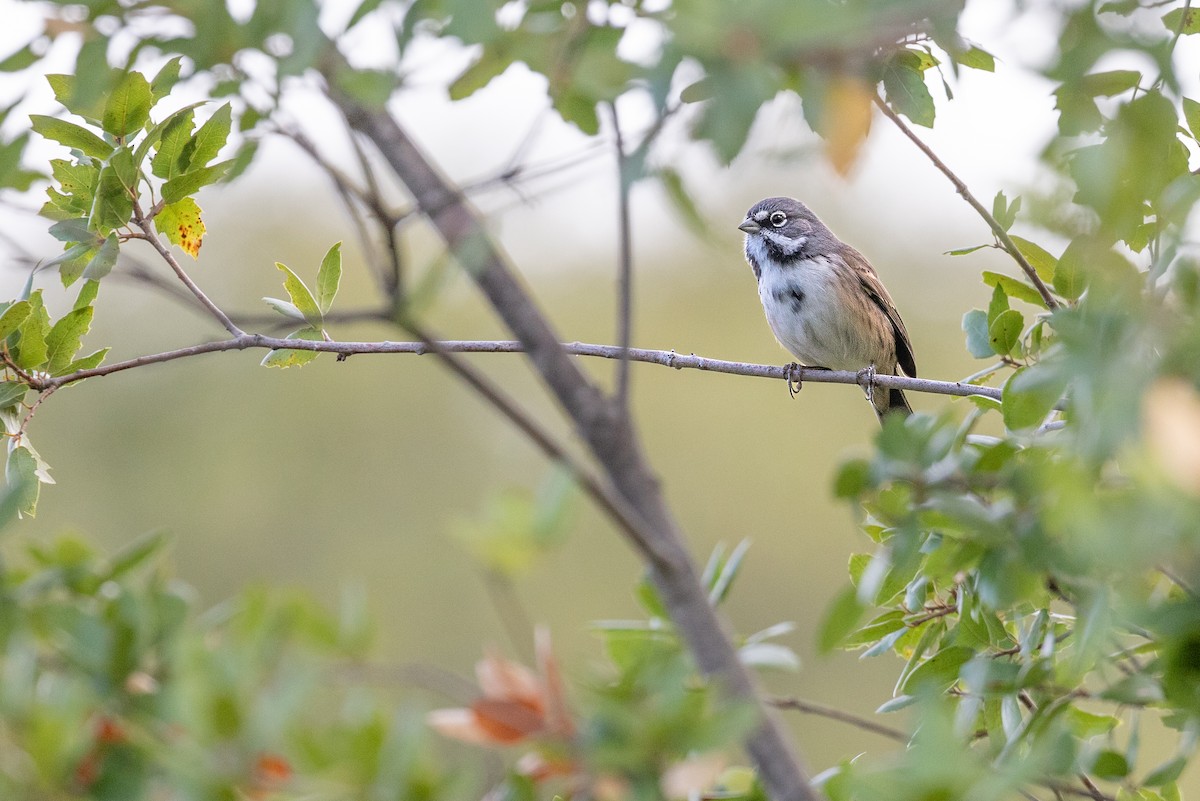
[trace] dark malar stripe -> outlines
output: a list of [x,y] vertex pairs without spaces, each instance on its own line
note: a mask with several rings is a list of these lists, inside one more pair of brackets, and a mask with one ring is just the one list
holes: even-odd
[[749,247],[747,246],[745,250],[746,258],[752,269],[757,281],[761,276],[761,267],[757,260],[751,252]]
[[805,252],[805,248],[801,247],[797,252],[788,254],[780,245],[769,239],[763,236],[762,241],[771,260],[776,263],[785,266],[789,266],[799,261],[807,260],[809,257]]

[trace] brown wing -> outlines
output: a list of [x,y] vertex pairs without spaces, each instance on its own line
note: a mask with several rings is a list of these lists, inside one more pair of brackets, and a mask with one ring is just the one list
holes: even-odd
[[899,365],[908,376],[917,377],[917,372],[911,342],[904,324],[892,299],[872,266],[861,254],[851,248],[847,248],[851,255],[847,262],[856,270],[862,289],[884,313],[890,322],[893,330],[897,360]]

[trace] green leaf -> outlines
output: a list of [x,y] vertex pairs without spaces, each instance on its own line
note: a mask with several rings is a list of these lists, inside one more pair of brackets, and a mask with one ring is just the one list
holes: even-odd
[[1188,764],[1188,759],[1186,755],[1181,754],[1152,770],[1142,781],[1145,786],[1157,787],[1176,782]]
[[1108,97],[1114,96],[1137,87],[1143,75],[1139,72],[1134,70],[1114,70],[1090,74],[1079,79],[1079,89],[1091,97],[1101,96]]
[[1120,718],[1110,715],[1093,714],[1073,706],[1066,709],[1065,718],[1072,733],[1077,737],[1085,739],[1107,733],[1114,729],[1120,722]]
[[1162,18],[1164,26],[1173,33],[1177,31],[1185,35],[1200,33],[1200,10],[1193,8],[1186,9],[1182,8],[1176,8],[1165,14]]
[[990,343],[989,327],[987,320],[987,313],[980,309],[974,309],[967,312],[963,317],[962,328],[966,335],[966,348],[971,355],[976,358],[989,358],[995,355]]
[[995,59],[993,55],[975,46],[973,46],[965,51],[954,55],[954,60],[959,64],[966,67],[979,70],[991,72],[995,72]]
[[316,300],[319,311],[322,315],[329,311],[338,291],[342,272],[341,247],[342,242],[338,242],[326,253],[318,270]]
[[[160,147],[160,143],[170,127],[174,125],[179,126],[171,133],[179,149],[173,156],[164,156],[163,169],[174,168],[177,174],[183,168],[179,161],[182,150],[191,134],[192,116],[195,108],[204,105],[205,101],[200,101],[178,109],[153,126],[139,142],[134,154],[134,163],[140,167],[151,148]],[[186,116],[186,122],[175,122]],[[152,161],[152,168],[156,168]]]
[[855,498],[871,486],[871,467],[867,461],[860,459],[854,459],[843,463],[839,469],[834,484],[834,492],[836,498],[849,499]]
[[486,86],[495,78],[501,75],[512,63],[512,59],[505,56],[496,49],[488,48],[483,51],[478,59],[464,70],[449,86],[449,97],[454,101],[465,99]]
[[292,302],[313,328],[320,328],[323,318],[320,308],[315,298],[302,279],[282,263],[276,262],[276,267],[285,274],[284,286]]
[[291,302],[280,299],[268,297],[264,297],[263,300],[268,306],[287,318],[299,322],[306,322],[305,315]]
[[97,298],[99,287],[99,281],[87,280],[81,288],[74,304],[72,308],[79,308],[90,305]]
[[174,203],[197,192],[200,188],[221,180],[233,162],[225,160],[214,165],[193,170],[168,180],[162,187],[162,199],[168,203]]
[[127,224],[133,213],[133,198],[118,173],[117,169],[111,165],[106,165],[101,170],[96,192],[89,218],[89,228],[106,237],[110,232]]
[[941,650],[913,670],[900,688],[901,693],[909,694],[926,687],[942,690],[948,687],[958,680],[961,667],[974,658],[974,649],[960,646],[951,646]]
[[20,327],[34,310],[29,300],[18,300],[9,305],[0,316],[0,339],[5,339]]
[[1124,16],[1128,16],[1141,8],[1141,4],[1140,0],[1110,0],[1100,6],[1097,13],[1112,13]]
[[822,621],[818,636],[818,647],[823,652],[828,653],[838,646],[855,630],[865,609],[859,600],[856,588],[850,586],[842,589],[834,599]]
[[[337,87],[349,96],[372,108],[380,108],[388,101],[398,84],[398,78],[393,70],[356,69],[339,65],[334,74],[334,82]],[[240,123],[240,130],[247,130],[247,115],[243,114]],[[248,120],[251,125],[255,122],[252,117]]]
[[876,714],[884,714],[900,710],[918,702],[920,696],[912,695],[900,695],[888,701],[881,705],[875,710]]
[[219,153],[226,143],[232,127],[232,113],[230,104],[226,103],[216,110],[209,119],[204,122],[184,148],[182,156],[186,163],[186,172],[192,172],[207,166]]
[[151,93],[155,102],[159,101],[166,97],[179,79],[182,56],[176,55],[166,62],[150,82]]
[[647,574],[639,582],[635,589],[635,597],[644,610],[652,617],[662,619],[668,619],[668,613],[657,590]]
[[966,255],[974,252],[986,247],[990,246],[986,244],[947,251],[943,255],[957,256]]
[[346,30],[353,28],[364,18],[380,6],[382,0],[362,0],[351,17],[346,26]]
[[982,277],[985,284],[992,287],[1001,287],[1008,297],[1018,299],[1045,308],[1045,303],[1038,291],[1030,285],[1009,276],[989,271],[983,271]]
[[1039,426],[1062,396],[1066,384],[1058,373],[1046,368],[1045,367],[1023,368],[1014,373],[1002,389],[1002,411],[1005,424],[1010,430],[1021,430]]
[[116,138],[122,139],[142,129],[149,120],[149,113],[153,100],[150,84],[142,74],[137,72],[127,72],[109,94],[103,113],[102,124],[104,130]]
[[72,374],[80,371],[93,369],[99,366],[104,360],[111,348],[105,347],[90,354],[72,361],[62,372],[63,375]]
[[[152,172],[155,176],[165,180],[170,180],[184,172],[185,164],[183,158],[184,150],[191,138],[193,129],[194,107],[187,107],[174,113],[162,122],[155,154],[151,161]],[[150,136],[154,137],[154,130]]]
[[1187,97],[1182,98],[1183,113],[1189,129],[1194,138],[1200,139],[1200,102]]
[[20,513],[31,517],[35,516],[40,489],[37,459],[27,447],[17,446],[9,450],[5,468],[5,479],[11,492],[15,494],[17,508]]
[[719,569],[713,575],[708,587],[710,603],[716,606],[725,600],[731,587],[739,572],[742,564],[751,544],[748,539],[742,539],[725,560],[721,561]]
[[46,370],[52,375],[62,375],[80,348],[82,337],[88,332],[94,313],[94,307],[86,306],[69,312],[54,324],[46,338],[47,356],[48,360]]
[[686,104],[701,102],[711,99],[714,95],[712,83],[708,78],[701,78],[701,79],[683,88],[680,94],[680,101]]
[[113,151],[114,147],[89,130],[70,122],[49,116],[33,114],[30,118],[32,129],[44,137],[81,152],[88,156],[101,160],[106,160]]
[[1021,198],[1017,197],[1009,204],[1003,191],[997,193],[994,199],[992,212],[993,216],[1004,230],[1008,231],[1015,222],[1017,214],[1021,206]]
[[16,343],[16,350],[14,361],[18,367],[28,371],[41,367],[47,359],[46,336],[50,328],[49,316],[44,306],[40,288],[30,295],[28,301],[31,306],[31,312],[18,327],[19,338]]
[[90,281],[98,281],[110,273],[116,263],[119,255],[119,244],[117,235],[113,233],[107,237],[84,269],[82,274],[84,278]]
[[1021,333],[1024,327],[1024,317],[1019,311],[1010,309],[999,314],[989,328],[989,343],[996,354],[1001,356],[1010,355],[1020,338]]
[[[262,366],[283,368],[297,366],[302,366],[312,361],[319,355],[316,351],[302,350],[275,349],[268,352],[262,361]],[[287,339],[298,339],[314,341],[324,341],[324,336],[322,331],[314,327],[307,327],[288,335]]]
[[1069,300],[1076,300],[1082,295],[1087,285],[1087,269],[1089,258],[1094,255],[1094,247],[1081,237],[1068,245],[1057,265],[1052,283],[1056,293]]
[[27,385],[19,381],[0,381],[0,409],[21,403],[24,399],[29,389]]
[[1129,765],[1124,755],[1115,751],[1106,749],[1099,752],[1094,758],[1089,772],[1101,779],[1112,781],[1124,778],[1129,772]]
[[48,229],[48,233],[57,240],[66,243],[85,243],[98,245],[102,240],[88,230],[86,218],[74,218],[57,222]]
[[0,61],[0,71],[5,73],[21,71],[31,66],[42,58],[36,54],[28,44]]
[[884,68],[883,79],[886,100],[895,111],[908,117],[912,122],[927,127],[932,127],[935,119],[935,108],[932,96],[925,82],[919,55],[911,50],[902,50],[895,55]]
[[1033,242],[1016,235],[1010,235],[1011,239],[1021,253],[1034,269],[1038,276],[1044,281],[1052,281],[1057,266],[1058,260],[1040,246]]
[[996,286],[993,291],[993,295],[989,304],[987,319],[990,328],[998,316],[1010,308],[1007,295],[1002,287]]

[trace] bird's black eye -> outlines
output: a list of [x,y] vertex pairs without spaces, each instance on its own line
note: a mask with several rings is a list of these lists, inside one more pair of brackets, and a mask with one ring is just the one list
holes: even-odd
[[771,214],[769,219],[772,226],[778,228],[786,224],[788,217],[783,211],[776,211]]

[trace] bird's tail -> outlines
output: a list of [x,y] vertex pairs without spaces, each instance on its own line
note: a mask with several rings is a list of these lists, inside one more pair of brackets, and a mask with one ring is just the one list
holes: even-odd
[[886,415],[893,414],[911,415],[913,411],[903,391],[894,387],[877,393],[877,401],[874,408],[881,423]]

